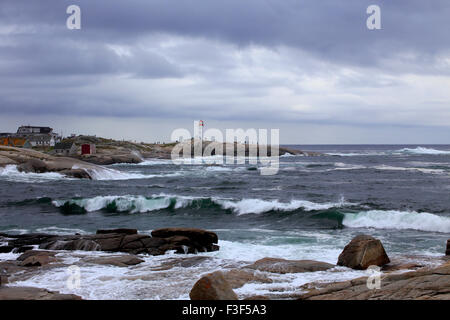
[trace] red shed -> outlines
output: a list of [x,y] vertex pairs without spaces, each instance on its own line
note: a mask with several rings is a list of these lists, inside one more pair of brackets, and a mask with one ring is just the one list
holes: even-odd
[[89,154],[94,154],[96,150],[96,149],[94,144],[83,144],[81,147],[81,153],[82,155]]

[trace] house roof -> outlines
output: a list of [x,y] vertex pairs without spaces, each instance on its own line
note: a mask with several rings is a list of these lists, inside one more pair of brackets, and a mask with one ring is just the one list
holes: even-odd
[[62,149],[64,150],[71,149],[73,145],[73,143],[69,142],[61,142],[56,144],[55,145],[55,149]]

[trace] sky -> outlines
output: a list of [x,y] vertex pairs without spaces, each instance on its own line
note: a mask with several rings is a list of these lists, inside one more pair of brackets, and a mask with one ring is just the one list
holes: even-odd
[[[173,129],[185,128],[193,132],[193,121],[203,119],[207,128],[279,129],[281,144],[403,144],[450,143],[450,2],[446,0],[201,0],[0,0],[0,132],[11,132],[25,124],[49,126],[66,135],[73,133],[149,142],[169,141]],[[71,4],[81,7],[81,30],[71,30],[66,27],[67,9]],[[366,25],[368,6],[374,4],[381,8],[381,30],[369,30]]]

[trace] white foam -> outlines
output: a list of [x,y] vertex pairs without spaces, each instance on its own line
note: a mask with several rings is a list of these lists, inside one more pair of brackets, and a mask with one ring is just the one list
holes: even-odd
[[0,168],[0,179],[16,182],[34,183],[41,182],[45,182],[58,180],[65,179],[70,179],[56,172],[40,173],[33,173],[19,172],[16,165],[8,165],[3,168]]
[[281,202],[277,200],[246,199],[239,200],[241,201],[217,200],[216,202],[220,203],[224,209],[231,209],[239,215],[244,214],[255,213],[257,214],[272,211],[293,211],[301,208],[306,211],[319,210],[324,210],[336,207],[341,207],[345,205],[352,205],[346,202],[342,198],[339,202],[331,203],[323,203],[321,204],[312,202],[305,200],[293,200],[289,202]]
[[429,148],[421,147],[417,147],[415,148],[404,148],[397,151],[397,153],[408,154],[414,154],[433,155],[450,155],[450,151],[444,150],[440,150]]
[[390,210],[386,211],[378,210],[370,210],[372,211],[361,212],[356,214],[346,213],[342,223],[344,226],[354,228],[365,228],[388,229],[393,229],[400,230],[409,229],[423,231],[437,232],[450,233],[450,217],[441,216],[429,213],[420,213],[412,211],[400,211]]
[[[125,180],[142,179],[146,179],[158,177],[164,177],[177,176],[182,173],[160,174],[142,174],[138,173],[126,172],[104,167],[92,168],[81,168],[89,174],[93,180]],[[74,165],[71,169],[80,169],[80,166]]]

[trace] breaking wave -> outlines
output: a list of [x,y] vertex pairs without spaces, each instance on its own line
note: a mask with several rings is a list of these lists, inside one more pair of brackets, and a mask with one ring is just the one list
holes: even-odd
[[5,181],[19,182],[32,183],[53,181],[57,180],[66,179],[70,179],[63,175],[55,172],[41,173],[29,173],[23,172],[19,172],[16,165],[8,165],[3,168],[0,168],[0,179],[7,180]]
[[379,210],[372,210],[358,213],[346,213],[342,222],[345,227],[356,228],[365,228],[388,229],[404,230],[409,229],[414,230],[434,232],[450,233],[450,217],[447,217],[429,213],[420,213],[412,211],[401,211],[389,210],[385,211]]
[[432,155],[450,155],[450,151],[439,150],[430,148],[421,147],[418,147],[414,148],[404,148],[397,151],[398,153],[409,154],[413,154]]
[[207,198],[166,195],[165,194],[150,197],[138,196],[99,196],[92,198],[76,198],[68,200],[56,200],[52,201],[53,205],[61,209],[63,213],[72,214],[91,212],[96,211],[142,213],[168,209],[173,210],[182,208],[203,209],[213,209],[224,210],[235,213],[238,215],[249,214],[258,214],[276,211],[286,211],[286,212],[298,210],[309,211],[324,210],[351,205],[343,200],[335,203],[325,203],[321,204],[303,200],[293,200],[290,202],[280,202],[276,200],[247,199],[235,200],[212,198]]

